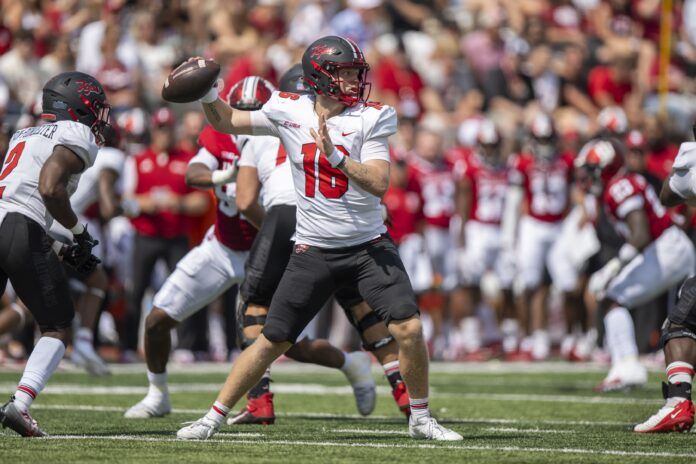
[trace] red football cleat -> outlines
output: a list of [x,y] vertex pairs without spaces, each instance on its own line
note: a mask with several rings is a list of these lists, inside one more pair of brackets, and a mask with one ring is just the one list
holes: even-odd
[[692,427],[694,423],[694,405],[691,400],[684,399],[671,406],[665,405],[659,411],[644,422],[635,426],[633,431],[641,433],[688,432]]
[[399,382],[396,387],[392,390],[392,394],[397,405],[403,414],[404,413],[408,417],[410,417],[410,400],[405,383]]
[[227,420],[228,425],[249,424],[257,424],[270,425],[274,423],[275,417],[273,403],[273,393],[266,393],[256,398],[248,398],[247,404],[245,408],[237,414]]

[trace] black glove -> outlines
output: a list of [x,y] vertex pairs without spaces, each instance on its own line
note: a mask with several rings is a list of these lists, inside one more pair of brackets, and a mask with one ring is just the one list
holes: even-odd
[[91,273],[101,261],[91,253],[92,249],[100,242],[94,239],[88,232],[86,226],[83,233],[73,235],[73,244],[67,247],[63,255],[63,261],[72,267],[82,275],[87,275]]

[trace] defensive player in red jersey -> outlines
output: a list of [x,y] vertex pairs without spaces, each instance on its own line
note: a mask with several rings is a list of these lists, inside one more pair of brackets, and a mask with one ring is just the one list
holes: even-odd
[[[556,132],[551,118],[546,113],[536,113],[529,128],[531,153],[522,153],[511,157],[510,183],[503,221],[503,239],[506,247],[514,242],[516,250],[516,272],[523,291],[518,313],[521,332],[531,336],[522,341],[520,352],[524,357],[539,360],[548,357],[550,349],[550,342],[546,326],[546,304],[549,288],[548,282],[543,281],[549,252],[559,232],[562,221],[569,207],[569,187],[572,179],[573,159],[571,154],[559,152],[556,142]],[[517,225],[520,212],[524,214],[519,221],[519,231]]]
[[[691,390],[696,360],[696,277],[689,277],[682,286],[677,304],[671,309],[663,326],[661,341],[663,342],[668,383],[663,383],[662,391],[666,401],[664,406],[644,422],[635,426],[634,431],[644,433],[679,431],[687,431],[692,428],[694,421],[694,406],[691,399]],[[696,205],[696,143],[688,142],[681,145],[670,174],[663,185],[660,197],[663,204],[669,207],[681,204]]]
[[430,266],[432,270],[431,291],[421,297],[420,302],[432,321],[433,330],[432,345],[433,356],[442,357],[445,353],[444,323],[443,318],[448,293],[456,286],[456,263],[452,251],[454,244],[450,231],[450,224],[455,211],[455,186],[451,163],[444,157],[443,144],[442,123],[439,119],[427,118],[418,125],[413,157],[409,158],[411,175],[419,185],[423,201],[423,209],[424,223],[423,234],[425,249],[430,259]]
[[260,111],[239,112],[220,100],[214,86],[200,101],[208,119],[218,130],[235,134],[270,135],[280,138],[289,158],[297,202],[296,246],[273,298],[262,334],[237,359],[216,401],[204,416],[177,432],[178,438],[204,440],[215,434],[232,406],[259,380],[270,363],[291,347],[304,328],[335,291],[345,286],[356,287],[366,303],[382,317],[399,346],[400,369],[410,397],[409,435],[414,438],[442,441],[463,440],[461,435],[440,425],[430,414],[428,396],[428,356],[415,295],[395,245],[386,235],[380,200],[388,188],[390,164],[388,138],[396,132],[396,113],[392,107],[364,100],[369,67],[360,48],[349,39],[335,36],[319,38],[306,49],[302,61],[304,78],[315,95],[276,92]]
[[644,384],[647,380],[647,372],[639,362],[633,323],[628,310],[652,299],[693,274],[696,260],[693,246],[684,232],[675,225],[653,189],[640,174],[631,172],[623,166],[623,146],[617,141],[597,140],[587,144],[578,155],[576,166],[581,168],[579,182],[598,196],[616,230],[627,240],[616,256],[589,278],[588,290],[595,295],[603,314],[606,333],[606,346],[611,356],[611,370],[598,388],[603,391],[620,390]]
[[502,142],[500,134],[492,121],[486,120],[480,124],[476,150],[458,164],[455,170],[458,180],[458,207],[464,227],[462,232],[463,252],[458,263],[462,281],[462,288],[456,291],[462,295],[461,304],[452,315],[454,332],[451,342],[465,359],[481,359],[481,328],[476,313],[477,306],[482,303],[481,281],[486,273],[493,272],[496,276],[503,295],[500,315],[503,321],[504,343],[510,345],[510,339],[516,339],[512,290],[514,273],[512,253],[501,246],[501,222],[509,175],[505,157],[502,152]]

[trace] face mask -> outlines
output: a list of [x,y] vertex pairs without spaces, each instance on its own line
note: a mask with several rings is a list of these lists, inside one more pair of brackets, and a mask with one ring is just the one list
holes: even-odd
[[543,159],[548,160],[554,157],[556,150],[552,144],[548,143],[538,143],[538,141],[535,145],[535,155]]

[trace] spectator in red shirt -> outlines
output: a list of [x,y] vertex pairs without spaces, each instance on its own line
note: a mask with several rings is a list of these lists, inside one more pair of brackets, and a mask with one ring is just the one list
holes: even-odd
[[636,62],[635,56],[616,56],[608,65],[602,65],[594,67],[590,72],[588,80],[588,90],[591,97],[597,105],[601,108],[618,104],[622,106],[633,89],[633,78]]
[[152,138],[150,147],[132,158],[126,174],[129,192],[137,204],[139,212],[131,221],[135,230],[132,264],[128,289],[128,310],[125,334],[124,347],[130,354],[125,357],[132,358],[138,343],[138,332],[143,296],[150,283],[156,262],[163,258],[171,271],[189,249],[188,233],[191,219],[205,213],[209,204],[209,198],[206,192],[197,191],[186,185],[185,174],[188,162],[194,153],[180,150],[176,147],[174,114],[168,108],[161,108],[154,113],[151,124]]

